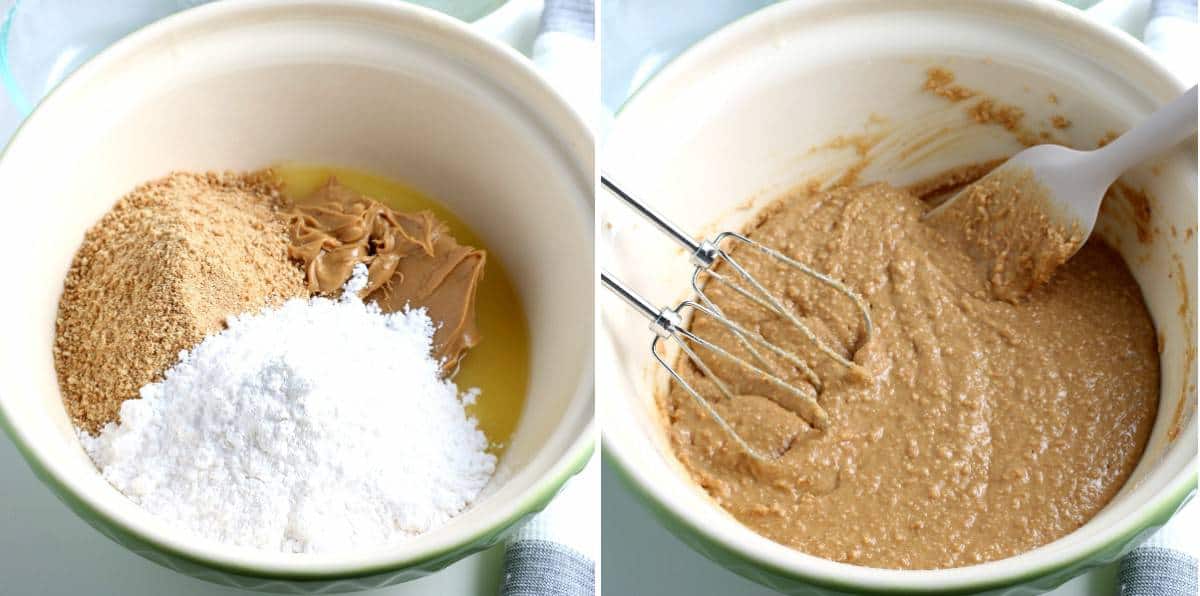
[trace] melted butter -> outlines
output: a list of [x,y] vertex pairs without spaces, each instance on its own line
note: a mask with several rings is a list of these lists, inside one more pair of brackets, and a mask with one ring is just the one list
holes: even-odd
[[479,420],[479,425],[490,441],[493,454],[501,454],[519,420],[523,407],[529,376],[529,344],[528,329],[520,300],[508,274],[499,258],[480,237],[452,212],[432,198],[401,183],[368,173],[346,168],[287,163],[273,166],[285,185],[285,194],[290,198],[305,197],[333,175],[341,184],[401,211],[429,210],[445,223],[458,241],[488,251],[487,261],[477,294],[476,321],[482,337],[481,343],[473,348],[462,361],[454,380],[461,390],[477,387],[483,391],[477,402],[468,407],[468,412]]

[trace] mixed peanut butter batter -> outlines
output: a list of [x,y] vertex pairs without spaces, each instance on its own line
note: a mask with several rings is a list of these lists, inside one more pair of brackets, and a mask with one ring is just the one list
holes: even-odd
[[[662,397],[671,440],[681,461],[711,497],[741,522],[770,539],[814,555],[865,566],[914,569],[955,567],[1008,557],[1053,541],[1084,524],[1120,489],[1141,455],[1154,419],[1160,383],[1156,333],[1138,286],[1118,253],[1094,238],[1050,276],[1033,267],[1037,284],[1024,277],[1014,294],[999,293],[996,275],[981,275],[979,256],[963,249],[963,239],[922,217],[931,209],[920,196],[882,184],[796,193],[770,207],[747,235],[846,282],[868,301],[876,328],[868,341],[854,305],[828,287],[744,250],[733,253],[750,272],[789,302],[817,334],[867,372],[854,375],[822,354],[794,327],[717,283],[708,292],[726,315],[811,363],[825,385],[814,393],[829,417],[828,430],[817,430],[775,400],[775,389],[741,368],[713,358],[710,364],[739,397],[722,400],[710,381],[684,360],[678,364],[688,378],[752,446],[779,459],[764,462],[750,457],[677,385]],[[748,357],[721,326],[698,318],[692,330]],[[807,383],[799,372],[779,361],[775,367],[797,385]]]
[[1085,242],[1077,224],[1067,227],[1056,214],[1047,190],[1028,168],[1016,166],[1000,168],[969,186],[945,205],[931,212],[926,221],[938,228],[946,237],[957,241],[958,248],[970,255],[979,265],[981,275],[986,278],[995,297],[1012,302],[1019,301],[1035,288],[1046,282]]

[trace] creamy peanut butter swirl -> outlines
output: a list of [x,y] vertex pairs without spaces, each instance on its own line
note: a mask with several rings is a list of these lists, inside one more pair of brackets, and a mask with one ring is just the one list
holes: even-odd
[[287,213],[290,234],[289,255],[303,263],[309,291],[325,294],[335,294],[349,278],[355,265],[362,263],[368,267],[368,285],[359,294],[366,300],[375,302],[386,312],[395,312],[406,307],[425,308],[437,327],[434,336],[435,357],[443,362],[442,369],[447,375],[455,370],[466,350],[478,344],[481,338],[475,322],[475,299],[486,259],[485,251],[460,244],[452,237],[444,223],[427,211],[412,213],[399,212],[339,184],[331,177],[328,182],[308,197],[297,202]]

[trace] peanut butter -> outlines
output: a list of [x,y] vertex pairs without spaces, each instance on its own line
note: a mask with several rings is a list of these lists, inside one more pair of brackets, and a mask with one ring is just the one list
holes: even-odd
[[366,300],[375,302],[387,313],[407,308],[425,308],[437,327],[434,336],[434,356],[442,361],[443,374],[452,374],[466,350],[478,344],[481,338],[475,322],[475,299],[486,259],[485,251],[460,244],[450,235],[446,226],[427,211],[408,213],[399,212],[339,184],[331,177],[326,184],[294,205],[287,213],[290,235],[289,256],[302,262],[309,290],[316,293],[335,294],[349,278],[354,266],[361,263],[368,267],[368,285],[359,294]]

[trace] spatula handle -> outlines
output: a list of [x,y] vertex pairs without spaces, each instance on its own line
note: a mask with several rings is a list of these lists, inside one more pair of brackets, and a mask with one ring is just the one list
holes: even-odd
[[1193,87],[1183,94],[1165,105],[1150,116],[1097,152],[1097,160],[1113,181],[1127,170],[1153,156],[1163,152],[1196,133],[1197,129],[1197,86]]

